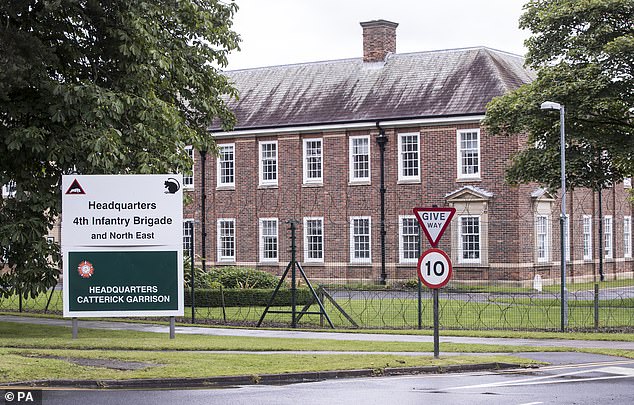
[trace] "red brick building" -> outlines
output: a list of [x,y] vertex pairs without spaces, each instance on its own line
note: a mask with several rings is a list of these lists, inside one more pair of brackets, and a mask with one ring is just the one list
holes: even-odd
[[[524,147],[524,135],[490,136],[480,124],[489,100],[532,80],[534,74],[524,68],[522,57],[484,47],[403,54],[396,54],[396,23],[380,20],[363,23],[363,58],[278,66],[226,72],[240,93],[240,99],[230,103],[238,122],[233,132],[213,131],[220,155],[208,155],[203,169],[200,155],[195,153],[195,171],[189,185],[194,197],[184,217],[196,221],[196,257],[204,257],[207,265],[246,265],[281,273],[290,259],[287,220],[298,220],[298,258],[312,279],[391,280],[414,279],[418,254],[418,230],[411,208],[419,206],[454,206],[458,211],[440,245],[453,259],[455,280],[483,280],[510,281],[532,280],[536,273],[547,279],[559,277],[559,199],[534,185],[510,187],[503,180],[510,156]],[[586,190],[569,193],[569,271],[573,281],[596,277],[599,247],[605,248],[605,274],[614,276],[632,275],[631,208],[625,187],[621,184],[603,192],[603,213],[606,232],[598,241],[598,195]],[[191,221],[185,226],[186,243],[191,243]],[[203,175],[206,212],[202,216]]]

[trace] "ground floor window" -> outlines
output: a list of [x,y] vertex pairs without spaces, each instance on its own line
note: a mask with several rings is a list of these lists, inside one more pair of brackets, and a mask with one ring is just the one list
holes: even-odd
[[481,253],[480,226],[480,216],[459,216],[459,263],[480,263]]
[[324,243],[323,222],[323,218],[319,217],[308,217],[304,219],[304,260],[307,262],[323,262],[324,258]]
[[218,219],[217,242],[218,261],[235,261],[236,257],[235,248],[236,250],[235,239],[235,219]]

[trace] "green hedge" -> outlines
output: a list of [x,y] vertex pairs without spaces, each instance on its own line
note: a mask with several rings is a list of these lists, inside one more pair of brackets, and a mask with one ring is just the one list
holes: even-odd
[[[241,307],[260,306],[265,307],[268,303],[273,293],[274,289],[235,289],[223,288],[225,307]],[[221,289],[195,289],[195,307],[222,307]],[[291,289],[280,289],[276,296],[273,306],[291,306]],[[304,306],[310,302],[312,295],[309,289],[300,288],[296,290],[296,304]],[[191,290],[185,289],[185,306],[191,306]]]

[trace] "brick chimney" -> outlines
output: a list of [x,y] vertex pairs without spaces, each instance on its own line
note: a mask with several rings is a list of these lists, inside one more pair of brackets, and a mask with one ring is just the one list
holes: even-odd
[[363,29],[363,62],[380,62],[384,61],[387,54],[396,52],[396,29],[399,23],[395,23],[385,20],[372,20],[374,21],[362,22],[360,24]]

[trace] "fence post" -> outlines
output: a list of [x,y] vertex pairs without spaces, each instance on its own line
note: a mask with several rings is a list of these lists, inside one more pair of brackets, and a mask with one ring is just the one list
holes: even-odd
[[[418,283],[417,282],[418,303],[417,307],[418,311],[418,329],[421,330],[422,328],[422,283],[419,277],[417,277]],[[422,249],[422,241],[421,236],[422,236],[420,224],[418,224],[417,231],[418,237],[417,252],[417,256],[420,257]]]
[[295,221],[290,221],[291,239],[291,296],[292,318],[291,327],[296,329],[296,321],[297,317],[296,310],[296,225]]

